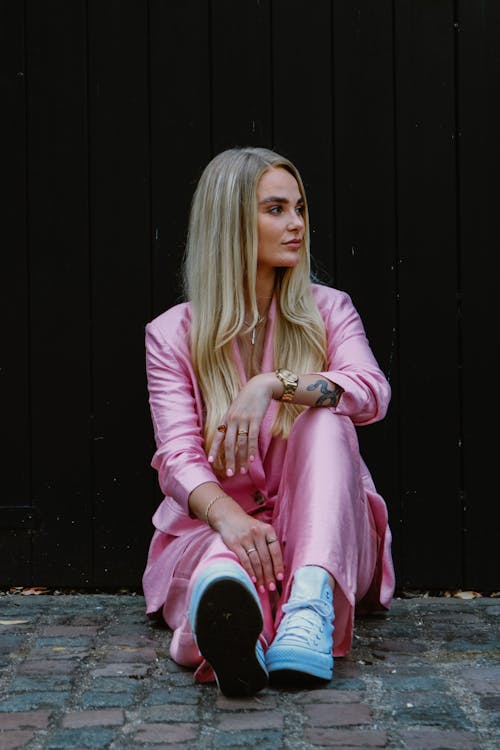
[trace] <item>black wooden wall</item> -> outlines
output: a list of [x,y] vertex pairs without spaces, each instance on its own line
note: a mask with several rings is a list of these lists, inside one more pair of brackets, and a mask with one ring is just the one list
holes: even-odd
[[350,292],[363,318],[374,350],[394,389],[390,413],[382,424],[359,429],[363,452],[390,510],[398,585],[424,588],[473,587],[484,591],[500,587],[498,557],[499,501],[495,480],[498,440],[485,434],[498,431],[497,259],[499,231],[499,161],[500,3],[492,0],[45,0],[0,0],[2,220],[1,409],[2,433],[0,584],[90,587],[140,586],[154,510],[161,497],[150,461],[154,450],[145,383],[143,334],[145,322],[179,299],[178,273],[191,195],[201,170],[214,153],[228,146],[253,144],[273,147],[293,159],[303,174],[310,199],[315,266],[323,279]]

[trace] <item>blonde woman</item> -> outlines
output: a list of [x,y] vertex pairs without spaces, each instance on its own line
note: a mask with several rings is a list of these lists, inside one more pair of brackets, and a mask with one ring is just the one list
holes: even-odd
[[351,646],[355,605],[388,608],[394,592],[394,579],[386,508],[359,453],[356,427],[384,418],[391,390],[371,351],[359,316],[347,293],[311,282],[307,201],[299,171],[287,158],[263,148],[234,148],[217,155],[204,170],[193,198],[184,266],[186,302],[169,309],[146,326],[148,388],[157,449],[152,461],[165,497],[154,516],[154,530],[142,583],[149,616],[162,616],[173,632],[169,654],[179,664],[194,668],[197,681],[215,680],[225,696],[253,695],[271,679],[278,683],[330,680],[335,656],[345,655]]

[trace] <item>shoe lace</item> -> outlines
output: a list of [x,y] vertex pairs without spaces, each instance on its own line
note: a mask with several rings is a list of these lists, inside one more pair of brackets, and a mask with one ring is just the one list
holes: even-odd
[[288,638],[293,637],[300,641],[305,640],[310,641],[320,636],[318,631],[322,631],[325,624],[332,616],[331,603],[318,598],[313,598],[305,601],[299,599],[290,601],[283,606],[283,611],[285,615],[280,628],[280,635]]

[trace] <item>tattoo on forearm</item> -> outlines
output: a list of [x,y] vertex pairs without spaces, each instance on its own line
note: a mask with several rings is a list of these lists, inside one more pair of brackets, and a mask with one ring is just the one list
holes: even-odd
[[331,384],[329,381],[321,379],[310,385],[305,390],[312,391],[319,388],[322,394],[316,401],[315,406],[337,406],[343,391],[341,387],[335,384]]

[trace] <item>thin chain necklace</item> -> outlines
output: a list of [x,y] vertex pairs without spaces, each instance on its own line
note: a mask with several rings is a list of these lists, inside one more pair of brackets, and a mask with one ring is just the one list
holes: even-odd
[[[254,326],[252,330],[251,341],[251,345],[255,345],[256,336],[257,328],[266,320],[267,316],[268,315],[264,316],[259,316],[257,322]],[[244,319],[244,324],[248,327],[250,327],[250,323],[249,323],[245,320]]]

